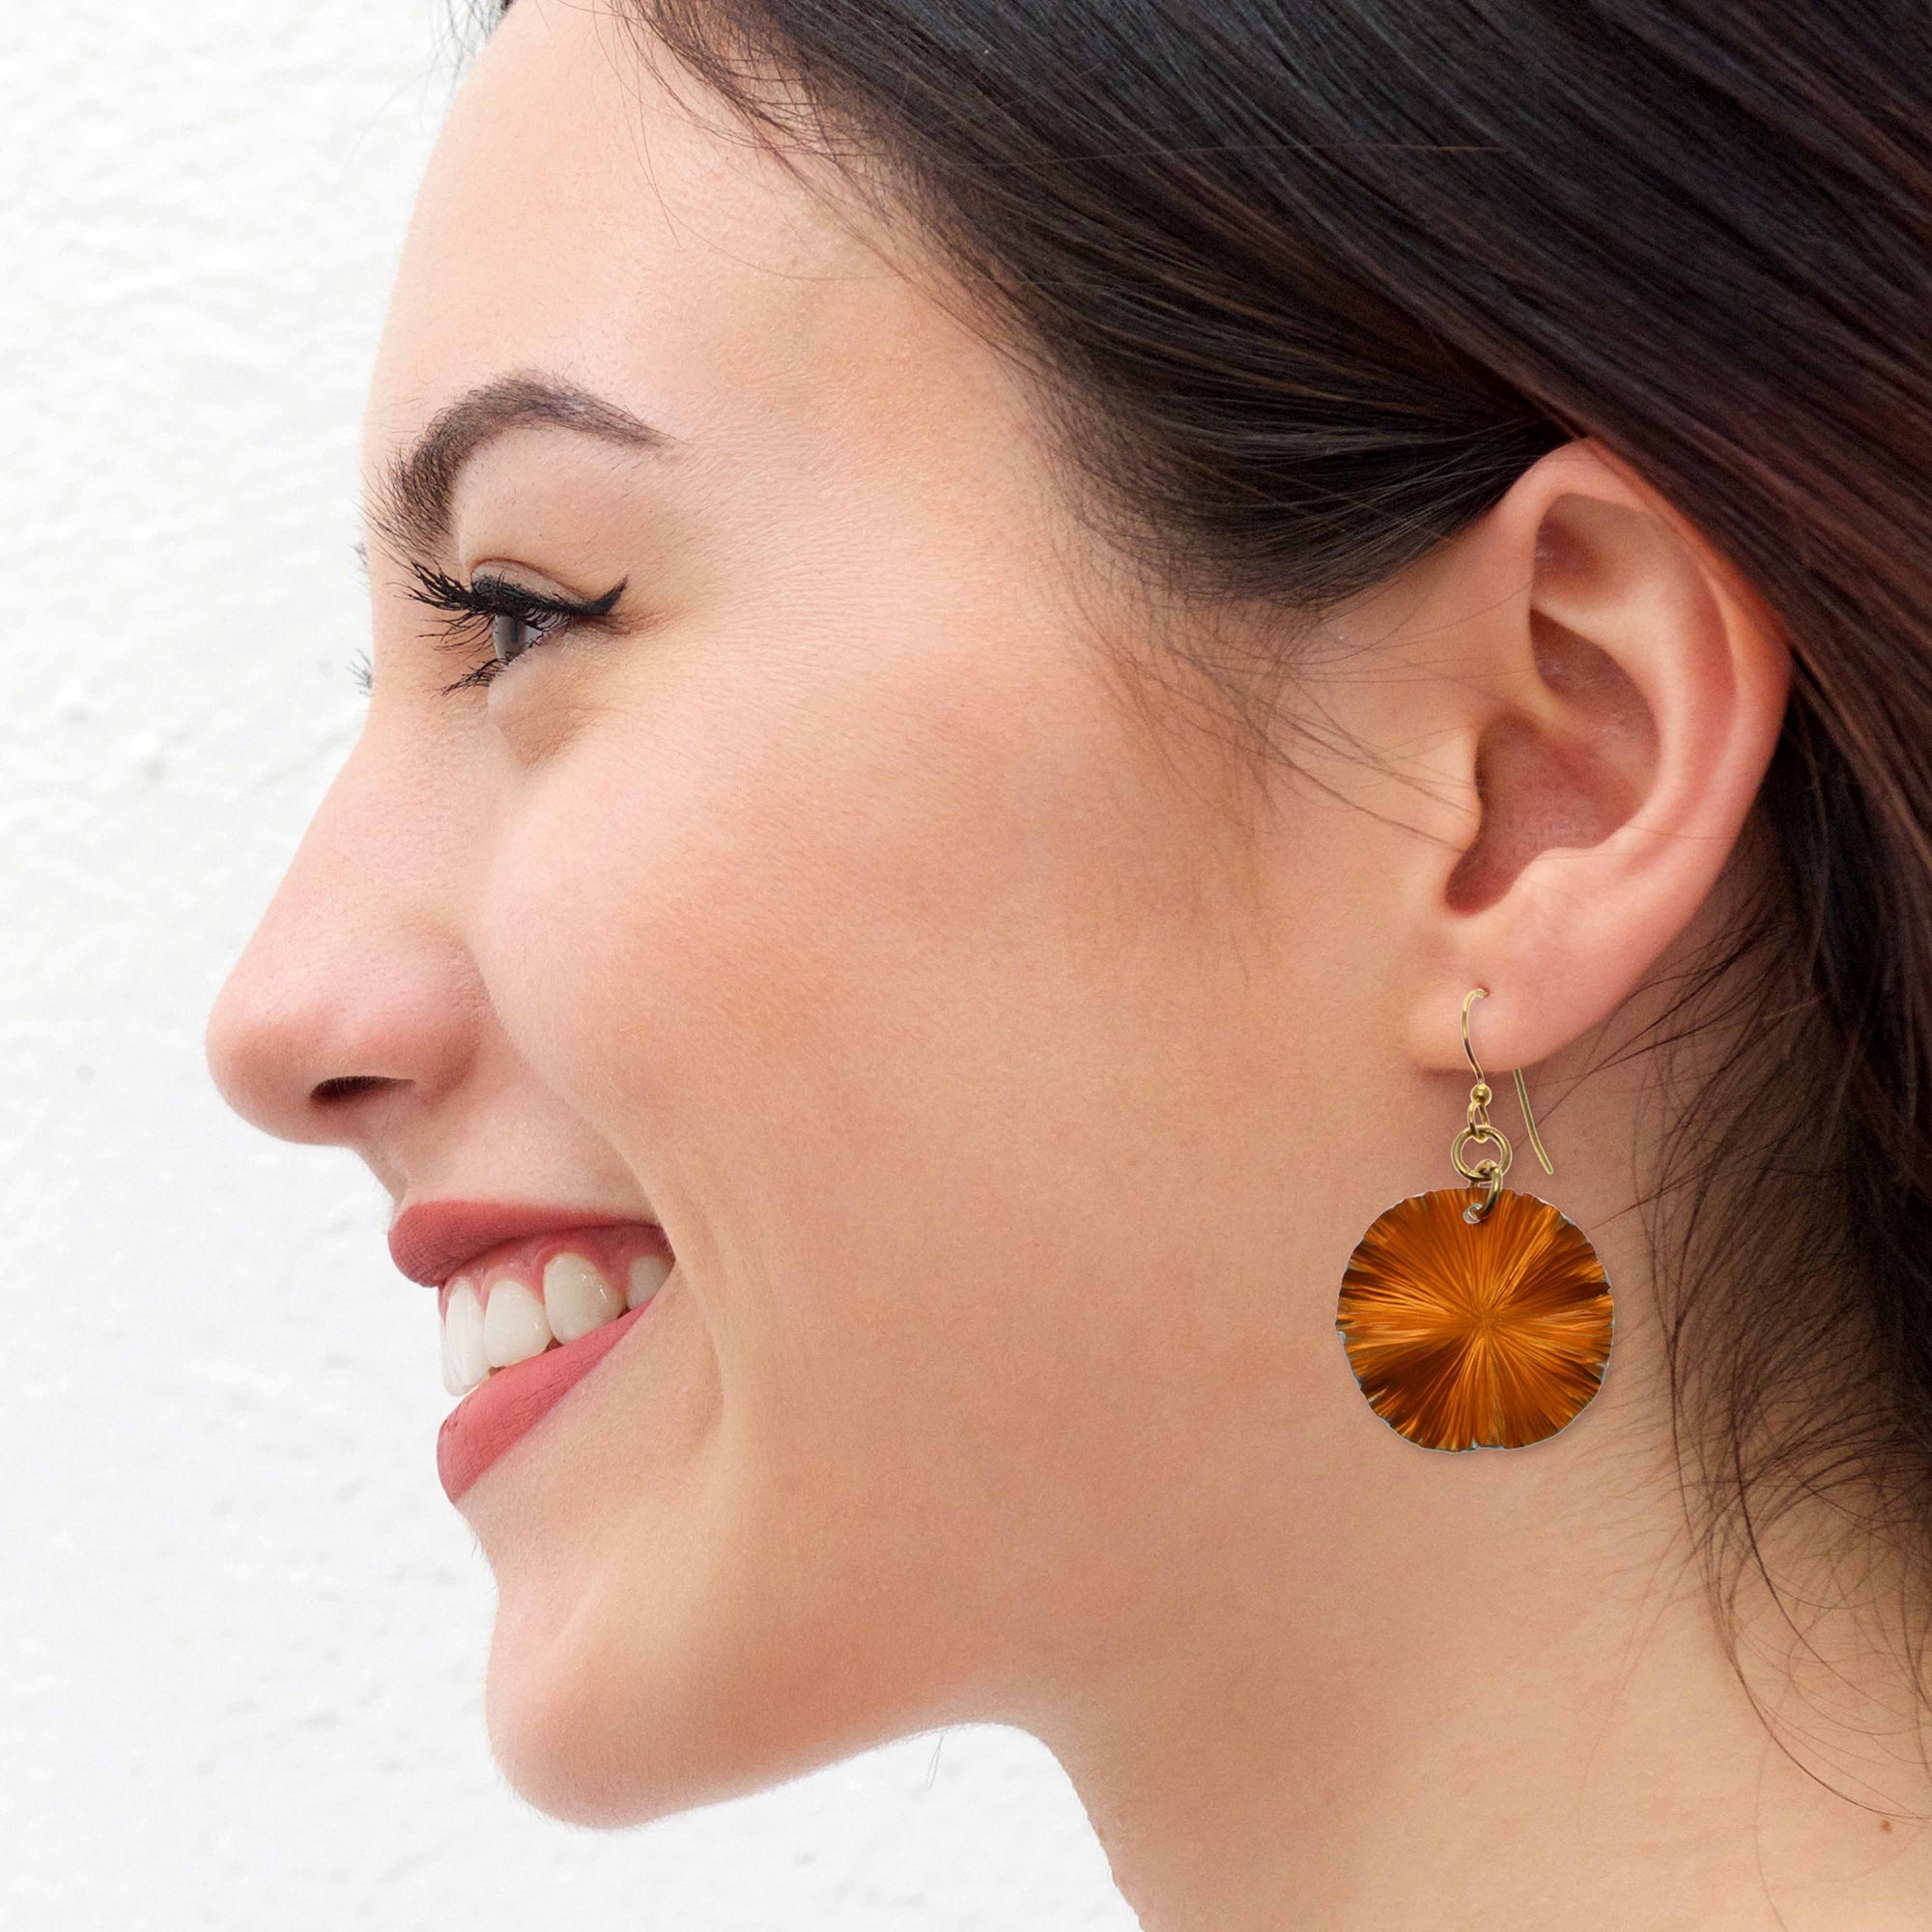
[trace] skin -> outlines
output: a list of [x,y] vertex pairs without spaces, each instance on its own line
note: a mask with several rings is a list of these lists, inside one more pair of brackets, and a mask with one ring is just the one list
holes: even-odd
[[[1668,1398],[1636,1197],[1656,1142],[1641,1057],[1602,1063],[1656,1008],[1648,986],[1733,918],[1789,673],[1774,626],[1697,532],[1595,442],[1537,462],[1476,526],[1321,629],[1283,702],[1337,724],[1355,748],[1256,766],[1153,642],[1127,571],[1086,531],[1014,367],[949,303],[912,238],[787,175],[660,80],[597,11],[524,0],[469,75],[420,191],[366,416],[369,489],[441,408],[474,384],[524,371],[582,384],[679,439],[653,454],[552,426],[512,430],[469,462],[433,563],[590,598],[626,583],[609,627],[545,640],[485,690],[441,691],[460,669],[380,531],[371,542],[374,681],[367,724],[212,1016],[210,1062],[231,1102],[272,1133],[355,1148],[399,1201],[502,1197],[662,1221],[680,1265],[648,1320],[463,1499],[500,1594],[486,1698],[494,1748],[519,1789],[558,1817],[620,1825],[748,1790],[905,1732],[970,1719],[1025,1725],[1059,1753],[1148,1927],[1565,1925],[1726,1928],[1922,1925],[1932,1876],[1926,1833],[1831,1793],[1776,1748],[1725,1658],[1697,1581],[1670,1457]],[[1360,1232],[1393,1200],[1442,1185],[1467,1093],[1456,1013],[1482,983],[1472,1033],[1513,1127],[1507,1068],[1529,1068],[1557,1177],[1515,1172],[1591,1235],[1617,1289],[1616,1345],[1603,1391],[1576,1424],[1536,1449],[1444,1456],[1405,1443],[1363,1402],[1333,1331],[1340,1272]],[[1808,1764],[1899,1813],[1927,1807],[1863,1626],[1829,1612],[1812,1631],[1838,1668],[1829,1699],[1792,1671],[1767,1613],[1759,1691],[1802,1724]],[[1262,639],[1267,612],[1217,611],[1212,624]]]

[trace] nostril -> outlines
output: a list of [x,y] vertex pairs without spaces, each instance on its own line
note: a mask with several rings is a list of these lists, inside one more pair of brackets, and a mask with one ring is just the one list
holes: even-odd
[[310,1097],[312,1104],[327,1106],[354,1098],[363,1094],[395,1083],[379,1076],[342,1076],[324,1080],[312,1089]]

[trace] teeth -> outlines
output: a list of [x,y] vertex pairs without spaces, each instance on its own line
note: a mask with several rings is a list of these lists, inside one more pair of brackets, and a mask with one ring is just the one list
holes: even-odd
[[636,1258],[630,1265],[625,1302],[626,1309],[636,1309],[650,1299],[664,1283],[671,1269],[671,1264],[661,1255],[645,1254]]
[[503,1368],[542,1353],[554,1338],[542,1304],[530,1291],[512,1277],[499,1278],[493,1283],[484,1313],[482,1328],[483,1349],[490,1368]]
[[451,1386],[451,1392],[460,1395],[480,1384],[489,1373],[490,1363],[486,1353],[484,1332],[485,1317],[472,1280],[460,1276],[452,1286],[443,1321],[445,1379]]
[[580,1254],[567,1251],[554,1255],[543,1269],[543,1303],[550,1329],[560,1343],[571,1342],[623,1314],[625,1305],[617,1291],[590,1262]]
[[473,1276],[459,1276],[450,1284],[441,1323],[441,1370],[444,1386],[454,1396],[466,1395],[496,1370],[541,1354],[554,1343],[570,1343],[651,1300],[675,1266],[663,1254],[645,1253],[630,1262],[623,1294],[594,1263],[581,1253],[565,1250],[553,1255],[543,1269],[541,1298],[512,1272],[492,1275],[485,1290]]

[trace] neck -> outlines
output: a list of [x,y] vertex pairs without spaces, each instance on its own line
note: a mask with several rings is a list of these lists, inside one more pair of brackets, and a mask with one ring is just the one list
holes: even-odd
[[[1188,1525],[1189,1556],[1126,1637],[1094,1644],[1036,1728],[1073,1776],[1125,1895],[1150,1932],[1500,1925],[1520,1932],[1574,1923],[1580,1899],[1594,1932],[1898,1931],[1924,1926],[1932,1894],[1932,1833],[1909,1816],[1932,1811],[1914,1720],[1900,1748],[1901,1683],[1849,1623],[1813,1622],[1806,1634],[1832,1662],[1828,1695],[1777,1666],[1751,1671],[1748,1691],[1727,1657],[1685,1520],[1660,1389],[1662,1343],[1635,1295],[1620,1294],[1614,1369],[1591,1411],[1556,1439],[1529,1450],[1430,1455],[1399,1440],[1373,1415],[1316,1397],[1298,1424],[1249,1432],[1224,1481],[1204,1470],[1198,1490],[1221,1519]],[[1770,1605],[1742,1634],[1762,1662],[1790,1650],[1780,1614]],[[1799,1760],[1775,1743],[1752,1690]]]

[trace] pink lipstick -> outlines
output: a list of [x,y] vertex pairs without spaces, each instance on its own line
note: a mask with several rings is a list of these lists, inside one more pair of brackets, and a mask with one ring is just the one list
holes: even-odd
[[438,1469],[443,1488],[453,1503],[597,1365],[649,1309],[647,1303],[574,1341],[496,1372],[462,1400],[441,1424],[437,1442]]
[[652,1222],[544,1206],[451,1200],[417,1203],[397,1216],[388,1236],[392,1256],[402,1272],[438,1288],[445,1385],[463,1398],[441,1426],[438,1443],[439,1473],[453,1502],[541,1420],[628,1332],[675,1266],[662,1229]]

